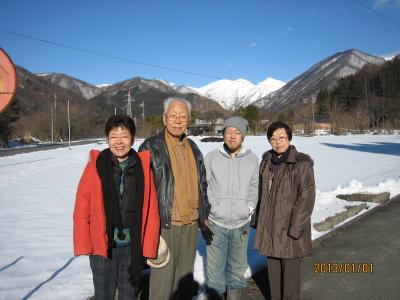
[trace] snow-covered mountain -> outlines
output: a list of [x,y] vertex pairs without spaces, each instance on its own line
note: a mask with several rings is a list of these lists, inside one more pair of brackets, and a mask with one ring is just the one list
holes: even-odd
[[72,77],[68,75],[58,73],[54,73],[37,73],[36,75],[41,77],[51,83],[62,87],[68,90],[72,90],[72,91],[86,99],[90,99],[98,95],[102,92],[102,89],[96,86],[76,78]]
[[289,82],[284,86],[278,90],[267,95],[261,98],[254,103],[258,107],[275,111],[292,104],[301,103],[315,99],[320,89],[325,88],[329,89],[335,86],[339,79],[355,73],[361,69],[366,64],[379,65],[385,62],[383,58],[368,54],[356,49],[350,49],[350,50],[339,52],[319,62],[306,71]]
[[161,79],[157,80],[167,85],[173,89],[181,93],[188,94],[192,93],[202,95],[202,94],[195,90],[197,89],[183,85],[176,85],[175,83],[169,82]]
[[[225,79],[216,81],[202,87],[196,88],[177,84],[160,79],[156,80],[145,79],[138,76],[135,84],[141,85],[141,82],[145,86],[150,86],[157,90],[172,92],[177,92],[183,94],[196,94],[201,97],[205,97],[213,100],[220,104],[224,109],[233,110],[239,107],[246,106],[262,98],[284,86],[285,82],[271,78],[268,78],[256,85],[245,79],[229,80]],[[127,82],[131,85],[130,79],[122,82],[111,84],[94,85],[64,74],[54,73],[37,73],[35,74],[52,83],[73,91],[86,99],[91,99],[105,92],[115,90],[114,92],[117,93],[119,92],[112,87],[119,87]]]
[[271,78],[268,78],[256,85],[245,79],[229,80],[225,79],[216,81],[200,88],[189,88],[196,91],[202,95],[217,101],[223,107],[228,110],[233,110],[241,106],[246,106],[259,99],[280,88],[285,85],[285,82]]
[[261,98],[262,98],[275,91],[283,87],[286,83],[282,81],[272,78],[268,78],[254,86],[253,90],[251,91],[250,92],[244,100],[245,103],[246,101],[249,105],[250,104]]
[[96,85],[96,87],[101,88],[105,88],[113,84],[109,84],[105,83],[107,84],[102,84]]

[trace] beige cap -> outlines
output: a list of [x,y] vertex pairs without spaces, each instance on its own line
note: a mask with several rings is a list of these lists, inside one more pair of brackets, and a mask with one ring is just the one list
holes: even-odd
[[155,268],[161,268],[167,265],[169,261],[170,257],[170,252],[168,247],[164,239],[160,236],[159,240],[159,244],[157,254],[157,258],[153,259],[147,259],[147,263],[150,267]]

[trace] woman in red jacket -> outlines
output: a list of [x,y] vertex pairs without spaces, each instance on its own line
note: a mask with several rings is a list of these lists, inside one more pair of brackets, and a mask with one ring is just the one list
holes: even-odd
[[135,299],[135,291],[141,277],[143,257],[156,258],[160,226],[158,210],[158,202],[154,185],[153,175],[150,166],[150,153],[146,151],[138,153],[131,148],[134,142],[135,128],[134,122],[129,116],[118,115],[110,118],[106,123],[105,130],[109,147],[102,151],[90,150],[90,160],[86,166],[78,186],[74,211],[74,224],[73,235],[75,255],[89,255],[93,278],[96,300],[100,299],[109,300],[113,299],[117,287],[120,300],[127,299]]

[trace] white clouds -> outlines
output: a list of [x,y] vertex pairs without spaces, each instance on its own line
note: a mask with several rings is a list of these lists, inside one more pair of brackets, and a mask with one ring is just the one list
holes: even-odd
[[255,36],[257,37],[253,38],[253,41],[249,44],[248,45],[249,48],[254,48],[260,46],[263,42],[263,37],[261,36]]
[[257,46],[257,42],[253,41],[255,42],[250,43],[248,46],[249,48],[253,48]]
[[392,1],[390,0],[374,0],[373,4],[373,8],[376,8],[385,6]]
[[287,34],[293,31],[294,29],[294,28],[290,26],[286,28],[283,32],[283,34]]
[[398,6],[400,7],[400,0],[374,0],[372,6],[373,9],[382,9],[387,7],[391,4],[393,3]]

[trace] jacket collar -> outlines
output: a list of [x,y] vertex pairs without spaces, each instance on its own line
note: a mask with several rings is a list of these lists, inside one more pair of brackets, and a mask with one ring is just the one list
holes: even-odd
[[[134,155],[133,151],[135,150],[131,149],[128,155],[128,163],[127,168],[130,168],[136,165],[137,161],[136,155]],[[117,159],[113,154],[111,157],[113,164],[118,166],[119,165],[119,161]]]
[[295,163],[296,161],[296,156],[297,152],[296,148],[292,145],[289,145],[290,149],[288,157],[286,161],[288,163]]
[[[296,160],[297,151],[295,147],[296,146],[290,145],[290,149],[288,157],[286,161],[286,163],[294,163],[298,160]],[[271,150],[267,151],[262,155],[262,160],[269,160],[271,158],[271,154],[270,152]]]
[[[235,156],[237,157],[246,155],[251,152],[251,150],[246,148],[242,143],[239,153]],[[218,148],[218,149],[224,156],[228,157],[232,157],[226,150],[223,143]]]
[[[166,141],[165,138],[165,134],[166,128],[156,135],[157,138],[153,141],[160,145],[162,145],[167,153],[168,154]],[[186,134],[183,134],[181,138],[184,139],[186,137],[191,147],[194,152],[195,156],[201,154],[201,153],[194,141],[193,141],[189,138],[188,138]]]
[[[166,128],[164,128],[161,132],[157,134],[158,137],[162,139],[162,142],[163,140],[166,144],[165,138],[165,134],[167,134],[166,132]],[[180,141],[181,141],[186,138],[187,138],[187,136],[185,133],[180,137]]]

